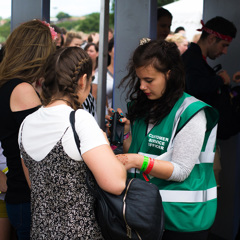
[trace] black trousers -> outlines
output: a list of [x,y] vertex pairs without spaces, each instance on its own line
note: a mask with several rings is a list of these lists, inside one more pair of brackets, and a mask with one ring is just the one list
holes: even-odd
[[209,230],[200,231],[196,232],[178,232],[166,230],[165,229],[162,240],[207,240],[208,238]]

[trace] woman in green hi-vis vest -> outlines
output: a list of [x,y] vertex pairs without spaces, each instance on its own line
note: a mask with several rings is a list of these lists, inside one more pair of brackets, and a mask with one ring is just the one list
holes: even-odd
[[[120,121],[125,123],[123,147],[125,153],[117,156],[120,161],[124,164],[129,173],[128,178],[136,177],[144,179],[158,186],[162,197],[165,216],[165,231],[162,239],[172,240],[181,239],[188,240],[197,239],[202,240],[207,239],[209,230],[214,222],[217,205],[217,191],[213,168],[213,161],[215,152],[218,112],[210,106],[189,95],[184,92],[184,85],[185,79],[184,70],[180,55],[176,45],[165,41],[152,41],[144,38],[134,52],[129,64],[129,73],[120,83],[129,89],[128,95],[130,100],[126,117],[124,117],[121,109],[116,109],[123,117]],[[110,109],[109,114],[106,118],[110,120],[114,109]]]

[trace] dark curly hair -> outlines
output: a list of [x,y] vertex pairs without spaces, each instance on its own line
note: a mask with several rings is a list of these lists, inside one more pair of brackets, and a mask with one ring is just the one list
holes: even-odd
[[86,73],[88,81],[90,81],[92,72],[92,61],[88,54],[82,49],[78,47],[65,47],[58,50],[51,56],[49,58],[46,65],[47,65],[43,83],[42,88],[42,102],[44,106],[48,105],[50,103],[55,99],[60,98],[67,96],[75,110],[81,107],[81,105],[78,99],[78,79]]
[[[180,55],[179,51],[175,43],[162,40],[154,40],[156,41],[151,41],[142,45],[138,46],[129,62],[128,74],[121,80],[120,86],[125,86],[125,91],[128,87],[127,97],[130,98],[131,104],[129,104],[128,112],[127,116],[131,122],[139,118],[144,118],[146,122],[159,123],[171,110],[178,99],[182,96],[184,89],[185,77],[183,64]],[[155,68],[155,70],[164,74],[166,78],[166,87],[162,96],[156,100],[149,100],[145,94],[140,89],[140,81],[136,74],[136,69],[145,66],[151,66]]]

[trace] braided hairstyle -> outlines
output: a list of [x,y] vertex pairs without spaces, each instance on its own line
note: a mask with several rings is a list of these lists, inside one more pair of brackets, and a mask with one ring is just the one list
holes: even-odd
[[90,81],[92,72],[92,61],[88,54],[82,49],[78,47],[65,47],[58,50],[51,56],[49,58],[46,64],[46,70],[42,87],[42,102],[44,106],[48,105],[56,99],[67,97],[75,110],[81,107],[78,96],[78,89],[79,91],[78,82],[79,78],[86,74],[87,76],[87,81]]

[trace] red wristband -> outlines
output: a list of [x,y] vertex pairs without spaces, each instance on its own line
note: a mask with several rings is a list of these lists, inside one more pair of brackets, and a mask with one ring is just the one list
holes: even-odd
[[153,158],[149,158],[150,162],[149,160],[149,164],[147,168],[144,172],[145,175],[146,173],[146,175],[150,173],[153,167],[154,163],[155,160]]
[[126,134],[124,134],[123,139],[124,140],[128,139],[130,135],[130,131]]

